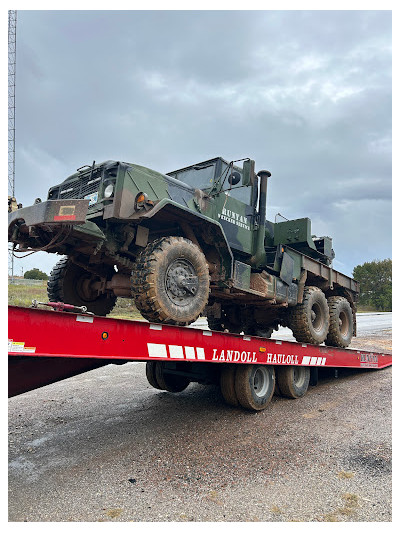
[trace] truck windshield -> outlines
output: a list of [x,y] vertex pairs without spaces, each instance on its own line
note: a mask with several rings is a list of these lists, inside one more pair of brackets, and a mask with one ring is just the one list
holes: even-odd
[[204,165],[194,166],[177,172],[167,173],[171,176],[193,187],[200,189],[208,190],[213,186],[215,177],[215,162],[208,165]]

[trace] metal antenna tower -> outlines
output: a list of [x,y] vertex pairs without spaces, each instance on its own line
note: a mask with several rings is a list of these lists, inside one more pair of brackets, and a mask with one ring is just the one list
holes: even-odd
[[[8,13],[8,192],[9,196],[15,197],[15,85],[16,63],[16,33],[17,11],[10,10]],[[11,277],[12,282],[14,275],[14,257],[11,249],[9,249]]]

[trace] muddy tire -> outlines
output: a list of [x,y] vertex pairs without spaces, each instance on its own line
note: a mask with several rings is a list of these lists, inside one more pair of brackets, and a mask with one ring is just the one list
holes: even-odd
[[278,366],[275,368],[277,384],[281,395],[288,398],[295,399],[299,398],[305,395],[308,389],[310,378],[310,368],[301,366]]
[[320,344],[324,342],[327,336],[329,327],[329,310],[327,301],[322,291],[316,287],[305,287],[303,297],[303,302],[295,306],[291,311],[289,321],[289,325],[297,342],[302,342],[312,344]]
[[165,371],[163,362],[156,362],[155,371],[155,378],[159,389],[174,393],[181,392],[190,384],[190,380],[183,376],[171,374]]
[[220,378],[220,386],[223,397],[227,404],[235,407],[239,406],[239,401],[236,394],[235,387],[235,378],[237,367],[237,365],[226,364],[222,367]]
[[159,384],[156,378],[156,366],[158,362],[159,361],[147,361],[146,364],[146,377],[149,383],[152,387],[157,389],[162,390],[162,388]]
[[329,317],[329,331],[326,340],[326,345],[345,348],[351,343],[353,332],[353,313],[350,304],[346,298],[338,296],[328,297]]
[[[90,289],[90,282],[100,278],[77,265],[68,258],[62,258],[54,267],[51,272],[47,285],[47,290],[49,301],[66,303],[78,306],[86,306],[88,311],[92,312],[96,315],[103,316],[107,315],[114,307],[117,299],[115,295],[106,293],[100,295],[95,291]],[[103,275],[109,280],[115,273],[112,267],[103,266]]]
[[135,268],[131,277],[132,291],[137,309],[150,322],[166,323],[180,325],[187,325],[195,321],[203,311],[207,303],[209,295],[209,278],[208,265],[204,255],[198,247],[190,241],[181,237],[164,237],[149,244],[146,248],[138,257]]
[[257,411],[265,409],[269,403],[274,393],[275,385],[275,374],[273,366],[261,365],[246,365],[242,364],[238,366],[235,378],[235,391],[238,399],[241,406],[252,411]]

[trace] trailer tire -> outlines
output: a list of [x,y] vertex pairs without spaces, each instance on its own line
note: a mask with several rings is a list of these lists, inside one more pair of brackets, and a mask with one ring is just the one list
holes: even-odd
[[245,408],[254,411],[259,411],[265,409],[272,398],[275,387],[275,374],[273,366],[261,365],[248,365],[242,364],[238,366],[235,378],[235,391],[240,404]]
[[223,397],[227,404],[235,407],[239,406],[239,401],[237,397],[235,389],[235,385],[236,365],[227,364],[222,367],[220,378],[220,386]]
[[308,286],[304,288],[303,301],[301,304],[297,304],[290,312],[289,319],[289,325],[297,342],[302,342],[312,344],[320,344],[324,342],[327,336],[329,328],[329,309],[327,301],[323,292],[318,287]]
[[181,392],[189,386],[190,380],[184,376],[176,375],[166,372],[163,362],[158,361],[155,368],[155,378],[161,390],[165,390],[174,393]]
[[[99,295],[94,291],[90,293],[90,280],[96,278],[95,274],[92,274],[73,262],[70,258],[66,257],[56,263],[51,272],[47,285],[47,290],[49,301],[54,302],[61,302],[71,304],[77,306],[86,306],[88,311],[100,316],[105,316],[110,313],[115,305],[117,299],[116,295],[105,293]],[[110,279],[115,272],[111,266],[103,265],[104,277]]]
[[132,291],[137,309],[147,319],[151,322],[166,323],[185,326],[195,321],[204,310],[209,296],[209,274],[207,261],[201,250],[190,240],[180,237],[163,237],[148,244],[138,257],[131,278]]
[[353,334],[353,313],[350,304],[346,298],[339,296],[333,296],[328,298],[329,316],[329,331],[326,340],[326,345],[337,347],[346,348],[351,342]]
[[305,395],[308,389],[310,378],[310,368],[301,366],[278,366],[275,368],[277,385],[279,386],[280,395],[293,399],[299,398]]
[[156,361],[147,361],[146,364],[146,377],[150,385],[154,388],[161,390],[163,390],[161,386],[159,384],[156,378],[156,366],[158,362]]

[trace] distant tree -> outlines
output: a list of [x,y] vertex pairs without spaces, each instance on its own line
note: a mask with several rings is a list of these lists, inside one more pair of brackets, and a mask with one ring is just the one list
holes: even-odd
[[42,280],[46,280],[48,279],[48,275],[44,272],[40,271],[38,268],[34,268],[30,270],[29,270],[24,273],[24,278],[27,279]]
[[374,309],[380,311],[392,311],[392,259],[386,259],[380,261],[376,260],[371,262],[367,262],[361,265],[356,266],[353,271],[353,277],[360,282],[360,294],[359,305],[371,306]]

